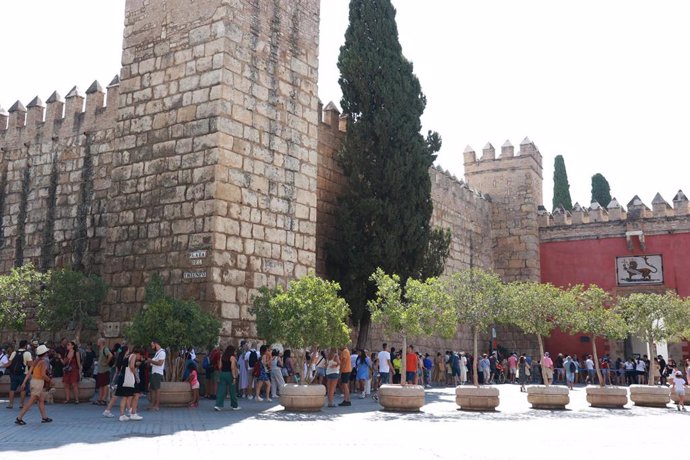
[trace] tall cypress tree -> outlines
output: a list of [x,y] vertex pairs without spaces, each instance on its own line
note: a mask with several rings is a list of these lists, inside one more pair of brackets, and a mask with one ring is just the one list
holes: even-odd
[[611,202],[612,198],[610,192],[610,187],[608,182],[602,174],[598,173],[593,175],[591,181],[591,202],[597,201],[601,206],[606,207]]
[[554,168],[554,178],[553,201],[553,209],[556,209],[557,207],[562,205],[567,210],[572,210],[572,205],[566,169],[562,154],[555,157]]
[[341,102],[343,111],[350,119],[339,160],[347,181],[347,188],[339,200],[336,242],[328,247],[328,262],[330,274],[340,282],[343,294],[351,307],[353,323],[360,325],[358,346],[363,346],[368,334],[369,318],[367,300],[373,296],[374,290],[369,278],[377,267],[400,276],[404,283],[409,276],[420,276],[426,265],[425,256],[430,245],[432,203],[429,170],[442,143],[438,134],[430,132],[426,139],[420,134],[421,124],[420,118],[425,108],[426,100],[411,63],[403,56],[395,19],[396,11],[389,0],[350,0],[349,25],[345,35],[345,43],[340,50],[338,65],[341,75],[339,81],[343,95]]

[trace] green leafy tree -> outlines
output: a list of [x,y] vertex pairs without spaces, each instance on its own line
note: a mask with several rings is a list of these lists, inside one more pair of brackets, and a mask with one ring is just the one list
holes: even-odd
[[378,266],[388,272],[399,274],[403,282],[410,277],[419,277],[424,266],[439,267],[424,260],[429,247],[432,206],[429,170],[441,145],[441,138],[431,131],[425,139],[421,134],[421,117],[427,103],[411,63],[403,55],[399,41],[394,8],[389,0],[350,0],[349,23],[338,61],[340,73],[339,83],[343,94],[341,105],[350,122],[338,160],[347,182],[343,195],[339,197],[335,241],[328,249],[329,274],[341,284],[344,296],[351,308],[353,323],[360,325],[358,346],[363,346],[367,336],[370,319],[367,303],[373,296],[375,290],[368,278]]
[[596,174],[591,177],[591,202],[597,201],[601,206],[606,207],[612,200],[609,183],[603,175],[599,173]]
[[447,298],[450,303],[450,307],[455,313],[452,324],[455,329],[459,323],[470,326],[472,331],[474,356],[473,365],[473,382],[475,386],[479,386],[477,369],[478,365],[478,339],[479,333],[485,331],[494,324],[505,321],[508,313],[508,306],[505,300],[504,285],[498,275],[475,268],[460,271],[442,279]]
[[[512,282],[507,286],[506,291],[509,307],[509,317],[511,322],[528,334],[537,335],[540,357],[544,357],[544,338],[549,336],[554,329],[558,327],[565,330],[571,329],[574,319],[576,304],[575,298],[570,291],[566,291],[552,285],[533,282]],[[545,367],[541,365],[543,380],[548,387]]]
[[603,337],[612,340],[624,340],[628,334],[628,327],[621,315],[611,308],[613,301],[608,293],[596,285],[591,285],[586,288],[580,284],[571,288],[571,292],[574,296],[577,304],[570,326],[572,332],[579,332],[589,334],[591,338],[594,362],[599,383],[602,388],[605,384],[600,368],[596,343],[596,338]]
[[572,203],[568,179],[564,160],[562,155],[556,155],[554,163],[554,178],[553,201],[553,210],[562,205],[568,211],[572,210]]
[[256,316],[257,333],[269,343],[278,342],[297,350],[298,368],[302,368],[300,362],[303,358],[302,349],[320,347],[327,348],[345,346],[350,340],[350,331],[347,321],[350,311],[346,301],[337,295],[341,287],[335,282],[324,280],[311,273],[298,280],[291,281],[287,290],[280,285],[273,289],[262,287],[253,301],[253,306],[249,312]]
[[[664,294],[642,293],[635,293],[619,299],[616,309],[628,325],[630,333],[647,342],[652,357],[657,356],[656,342],[674,340],[682,338],[685,330],[690,319],[688,313],[688,304],[675,293],[670,291]],[[654,385],[653,365],[649,368],[649,385]]]
[[92,329],[96,326],[95,317],[99,312],[100,306],[107,296],[108,286],[100,277],[94,274],[87,275],[81,272],[65,268],[50,271],[46,275],[45,301],[38,310],[38,322],[44,328],[51,331],[74,330],[76,342],[80,340],[81,332],[85,329]]
[[[131,344],[147,345],[155,338],[160,341],[161,346],[177,350],[185,349],[192,347],[207,346],[218,341],[221,327],[221,322],[212,314],[205,311],[194,301],[181,299],[166,295],[163,291],[161,279],[156,274],[149,282],[146,288],[146,304],[134,317],[131,324],[124,330],[124,334]],[[179,363],[175,364],[172,356],[167,356],[166,371],[173,381],[183,373]]]
[[46,275],[39,272],[32,264],[28,263],[22,266],[13,268],[10,273],[0,276],[0,330],[7,330],[20,331],[25,328],[27,316],[30,309],[41,308],[45,298],[44,291]]
[[[380,267],[370,276],[377,288],[375,298],[369,301],[368,305],[372,313],[372,321],[383,326],[384,332],[389,336],[401,337],[403,343],[402,350],[403,354],[407,352],[407,339],[413,337],[437,334],[446,338],[452,337],[457,329],[454,310],[447,308],[448,302],[442,285],[437,278],[432,278],[422,281],[412,278],[408,278],[403,290],[401,279],[397,274],[388,275]],[[401,375],[406,376],[406,361],[403,355]]]

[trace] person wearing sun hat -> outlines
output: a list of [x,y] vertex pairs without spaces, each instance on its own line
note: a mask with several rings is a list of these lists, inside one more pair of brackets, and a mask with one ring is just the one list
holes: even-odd
[[31,373],[26,375],[23,385],[30,379],[30,384],[31,396],[27,404],[24,405],[14,423],[18,425],[27,425],[23,418],[37,400],[40,414],[42,419],[42,423],[48,423],[53,421],[47,415],[45,405],[46,389],[50,384],[51,379],[48,374],[48,365],[47,354],[49,350],[46,345],[38,345],[36,349],[36,359],[34,364],[31,369]]

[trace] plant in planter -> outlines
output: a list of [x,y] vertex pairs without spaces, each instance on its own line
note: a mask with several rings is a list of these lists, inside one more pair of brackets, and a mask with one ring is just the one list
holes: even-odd
[[[388,275],[380,268],[370,277],[377,287],[374,300],[369,301],[368,305],[372,314],[372,322],[382,324],[386,335],[402,337],[403,353],[407,350],[407,338],[417,336],[437,333],[445,337],[451,337],[456,332],[455,312],[447,307],[448,301],[438,279],[430,278],[423,282],[409,277],[403,290],[399,275]],[[403,382],[402,385],[383,385],[379,392],[379,403],[388,410],[409,411],[417,411],[424,405],[424,389],[421,385],[407,386]],[[406,370],[406,359],[402,359],[401,374],[405,380]]]
[[[552,285],[533,282],[512,282],[506,288],[507,297],[509,306],[509,317],[512,323],[528,334],[536,335],[539,347],[540,357],[544,357],[544,350],[543,339],[549,336],[556,327],[568,330],[572,322],[576,303],[572,292],[560,289]],[[542,376],[545,386],[541,387],[535,386],[528,387],[528,400],[534,408],[555,409],[564,409],[569,402],[568,389],[563,387],[550,387],[546,367],[541,365]]]
[[[263,287],[259,289],[259,293],[253,300],[253,306],[250,312],[255,315],[258,335],[270,343],[281,343],[294,349],[297,353],[297,369],[301,369],[304,356],[303,350],[307,348],[326,347],[338,347],[350,342],[350,330],[347,324],[347,319],[350,312],[346,301],[337,295],[341,288],[338,283],[324,280],[310,273],[300,279],[291,281],[287,290],[279,285],[274,289]],[[280,402],[287,410],[308,411],[321,410],[326,387],[311,385],[286,385],[280,392]]]
[[[157,338],[162,346],[167,349],[165,368],[166,382],[161,386],[160,403],[166,405],[187,405],[191,400],[191,389],[187,383],[178,383],[184,373],[185,359],[177,352],[193,347],[203,346],[217,342],[220,333],[221,323],[213,314],[206,312],[194,301],[181,299],[166,295],[160,277],[153,275],[146,288],[145,305],[134,317],[131,324],[125,329],[124,334],[130,344],[145,345],[149,344],[153,338]],[[170,392],[175,393],[171,397]]]
[[455,314],[452,323],[454,328],[459,322],[471,327],[473,339],[473,383],[475,388],[457,386],[456,391],[456,401],[463,410],[494,410],[499,404],[499,393],[497,388],[480,388],[478,377],[478,335],[505,318],[507,308],[504,299],[504,285],[498,276],[480,269],[473,268],[457,272],[441,280],[450,303],[449,307]]
[[[651,354],[652,360],[656,355],[656,343],[681,338],[687,325],[689,317],[687,303],[673,292],[669,291],[664,294],[644,293],[635,293],[619,299],[616,309],[624,319],[629,327],[629,332],[644,340],[647,344]],[[670,399],[670,390],[664,386],[654,387],[654,366],[650,366],[648,377],[648,386],[634,385],[630,386],[630,396],[635,405],[665,407]]]
[[46,274],[45,299],[38,310],[38,322],[44,328],[52,331],[73,330],[75,342],[79,342],[81,334],[84,329],[94,329],[96,325],[94,317],[98,314],[100,306],[107,294],[108,287],[101,277],[94,274],[90,275],[64,268],[54,270]]
[[604,378],[601,371],[596,343],[597,338],[603,337],[616,340],[623,340],[627,335],[627,325],[621,316],[614,309],[609,308],[613,302],[608,293],[596,285],[591,285],[586,288],[581,285],[571,288],[571,292],[575,297],[577,304],[571,323],[571,332],[585,333],[591,336],[593,359],[600,388],[594,387],[587,387],[587,399],[593,407],[622,408],[627,402],[627,390],[622,388],[606,387]]

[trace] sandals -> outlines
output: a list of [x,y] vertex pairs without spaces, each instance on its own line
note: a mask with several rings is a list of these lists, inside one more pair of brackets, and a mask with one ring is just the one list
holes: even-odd
[[53,421],[51,418],[47,417],[42,419],[41,423],[49,423]]
[[24,420],[17,418],[16,419],[14,422],[15,424],[20,425],[26,425],[26,422]]

